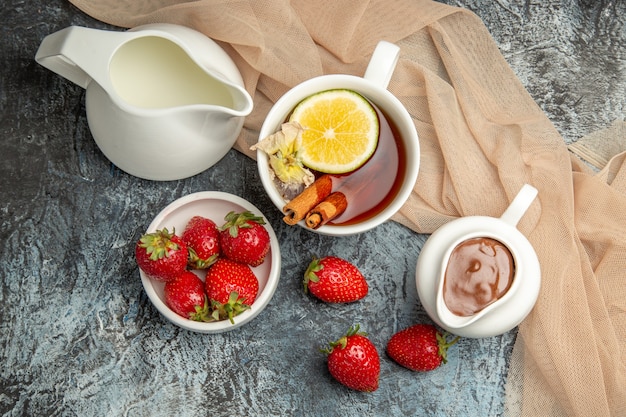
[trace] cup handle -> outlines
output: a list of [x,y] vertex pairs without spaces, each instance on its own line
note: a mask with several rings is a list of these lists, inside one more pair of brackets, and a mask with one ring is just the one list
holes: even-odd
[[516,226],[535,198],[538,193],[537,189],[528,184],[525,184],[505,211],[500,218],[503,221],[513,226]]
[[395,44],[385,41],[380,41],[377,45],[371,58],[363,78],[364,78],[376,84],[386,90],[399,58],[400,48]]

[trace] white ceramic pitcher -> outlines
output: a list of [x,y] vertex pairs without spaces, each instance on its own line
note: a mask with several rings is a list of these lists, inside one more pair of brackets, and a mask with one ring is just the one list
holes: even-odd
[[174,180],[189,177],[205,170],[221,159],[233,145],[242,128],[244,117],[252,111],[252,99],[243,87],[242,77],[233,61],[216,43],[201,33],[183,26],[168,24],[149,24],[123,32],[108,31],[72,26],[47,36],[42,42],[36,55],[36,62],[86,89],[86,110],[89,126],[95,141],[106,157],[122,170],[139,177],[154,180]]

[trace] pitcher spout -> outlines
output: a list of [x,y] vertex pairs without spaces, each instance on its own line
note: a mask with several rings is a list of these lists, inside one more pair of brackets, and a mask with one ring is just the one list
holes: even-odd
[[459,316],[449,310],[442,297],[438,297],[437,300],[436,305],[438,317],[445,326],[450,329],[460,329],[470,325],[478,320],[488,312],[492,308],[488,308],[472,315],[468,316]]
[[131,40],[120,46],[110,60],[109,73],[115,98],[119,98],[121,106],[128,105],[128,110],[133,111],[168,109],[187,109],[191,107],[200,106],[211,111],[223,112],[233,116],[245,116],[252,111],[252,99],[243,86],[243,82],[236,68],[228,68],[232,61],[220,62],[216,53],[208,55],[206,48],[196,47],[193,36],[185,38],[177,35],[178,27],[174,32],[161,24],[158,28],[146,27],[141,29],[143,36]]
[[229,88],[232,100],[232,105],[224,108],[224,111],[233,117],[244,117],[250,114],[253,108],[253,101],[251,96],[244,88],[239,86],[235,84],[231,84]]

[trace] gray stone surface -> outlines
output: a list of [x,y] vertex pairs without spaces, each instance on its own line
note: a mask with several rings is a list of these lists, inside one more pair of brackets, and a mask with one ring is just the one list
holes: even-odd
[[[481,340],[464,339],[450,351],[448,365],[430,373],[414,373],[401,368],[384,356],[384,345],[392,333],[415,322],[429,322],[418,301],[413,277],[419,251],[427,237],[390,222],[369,233],[345,238],[329,238],[286,226],[262,189],[254,162],[233,150],[212,169],[184,181],[152,182],[131,177],[110,164],[92,141],[86,122],[83,90],[37,65],[33,58],[43,36],[70,25],[106,28],[62,0],[3,1],[0,5],[0,274],[0,414],[8,416],[161,416],[294,415],[298,416],[369,415],[501,416],[508,359],[516,332]],[[280,240],[283,268],[280,284],[270,306],[253,322],[237,331],[216,335],[193,334],[167,323],[150,303],[141,286],[131,247],[156,213],[173,200],[191,192],[220,189],[253,201],[268,217]],[[482,17],[503,53],[524,84],[569,143],[626,115],[626,1],[447,1],[472,10]],[[342,334],[352,323],[360,323],[382,354],[381,388],[371,395],[350,391],[331,380],[318,347]],[[369,278],[371,292],[362,302],[341,306],[322,304],[301,292],[301,276],[312,255],[335,254],[354,261]]]

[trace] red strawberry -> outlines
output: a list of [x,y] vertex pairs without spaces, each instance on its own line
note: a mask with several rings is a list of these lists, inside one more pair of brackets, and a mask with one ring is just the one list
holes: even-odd
[[188,266],[193,269],[206,269],[217,260],[220,251],[219,244],[219,232],[215,223],[210,219],[200,216],[194,216],[189,220],[181,237],[188,247],[189,253]]
[[333,303],[344,303],[356,301],[364,297],[368,292],[368,285],[362,273],[351,263],[338,257],[330,256],[320,259],[314,258],[307,268],[304,277],[304,284],[305,292],[308,291],[313,295],[323,301]]
[[213,317],[217,320],[223,320],[227,318],[234,324],[233,317],[248,309],[252,304],[256,298],[258,292],[259,286],[258,280],[249,266],[249,265],[224,258],[220,258],[208,270],[205,282],[206,286],[206,291],[212,306],[213,312]]
[[328,368],[331,375],[340,383],[354,390],[370,392],[377,390],[379,385],[380,365],[380,359],[377,350],[371,341],[367,338],[365,333],[359,332],[359,326],[357,325],[352,327],[348,330],[347,334],[335,342],[331,342],[328,349],[322,351],[328,355]]
[[204,283],[197,275],[190,271],[184,271],[182,274],[172,280],[166,282],[164,288],[165,304],[176,313],[183,317],[197,321],[211,321],[211,317],[209,313],[208,300],[204,288]]
[[447,349],[456,343],[460,338],[458,336],[448,343],[446,335],[442,335],[433,325],[427,324],[417,324],[398,332],[392,336],[387,345],[387,353],[394,361],[403,366],[414,371],[430,371],[435,369],[441,365],[447,363]]
[[266,256],[270,248],[270,239],[269,234],[263,226],[265,222],[262,217],[255,215],[249,211],[245,211],[241,213],[231,212],[225,216],[226,223],[220,229],[220,245],[223,253],[227,258],[253,266],[257,266],[264,262]]
[[135,245],[135,255],[137,264],[144,273],[155,280],[166,281],[173,279],[186,270],[188,255],[188,250],[186,244],[176,235],[174,229],[171,234],[166,227],[155,232],[143,235]]

